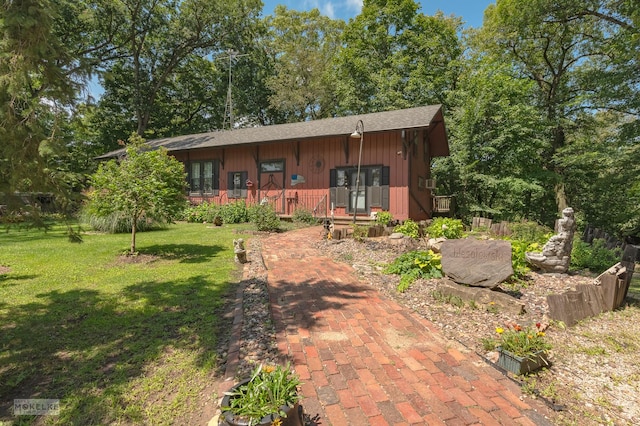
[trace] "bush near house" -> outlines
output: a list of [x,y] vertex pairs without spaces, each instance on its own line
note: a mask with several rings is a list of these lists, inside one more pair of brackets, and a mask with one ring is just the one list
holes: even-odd
[[411,219],[407,219],[401,224],[394,227],[394,233],[400,233],[415,239],[419,238],[420,234],[420,229],[418,224]]
[[606,248],[605,240],[601,239],[594,239],[592,244],[584,243],[580,238],[576,238],[573,244],[573,248],[571,258],[571,268],[581,270],[586,269],[596,274],[600,274],[620,261],[622,254],[621,249],[617,248],[611,250]]
[[461,220],[451,218],[439,217],[434,219],[430,225],[426,229],[426,234],[431,238],[438,238],[443,237],[449,239],[458,239],[462,237],[464,232],[464,226]]
[[250,207],[248,211],[248,215],[251,223],[254,224],[258,231],[267,231],[271,232],[280,230],[280,220],[278,216],[271,205],[267,204],[257,204]]

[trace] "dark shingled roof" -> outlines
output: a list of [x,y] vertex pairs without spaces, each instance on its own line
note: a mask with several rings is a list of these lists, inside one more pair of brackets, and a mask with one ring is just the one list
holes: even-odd
[[[434,105],[407,109],[332,118],[303,122],[238,129],[180,136],[151,140],[146,143],[152,147],[162,146],[171,151],[216,147],[223,147],[248,144],[256,144],[289,140],[295,140],[346,135],[350,135],[355,129],[358,119],[363,121],[365,133],[428,127],[432,122],[441,109],[441,105]],[[101,155],[98,159],[104,159],[116,157],[124,151],[124,148]]]

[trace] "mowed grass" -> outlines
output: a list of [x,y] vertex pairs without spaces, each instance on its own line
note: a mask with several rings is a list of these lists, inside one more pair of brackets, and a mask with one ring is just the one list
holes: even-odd
[[[37,230],[0,232],[0,424],[57,424],[72,425],[107,424],[175,424],[189,418],[202,400],[215,400],[215,395],[206,395],[222,359],[217,351],[225,331],[223,315],[227,297],[239,281],[239,267],[235,264],[232,239],[242,237],[240,226],[208,228],[204,225],[180,223],[163,230],[141,233],[137,237],[138,258],[121,257],[130,245],[130,235],[85,234],[83,244],[69,244],[62,228],[55,227],[47,232]],[[60,415],[38,417],[12,416],[13,400],[20,398],[60,399]]]

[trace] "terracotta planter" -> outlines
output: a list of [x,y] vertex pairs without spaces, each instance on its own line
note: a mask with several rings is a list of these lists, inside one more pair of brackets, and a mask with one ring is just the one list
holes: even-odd
[[[257,425],[262,426],[272,425],[275,420],[281,420],[277,424],[284,426],[304,426],[303,409],[297,402],[294,406],[284,406],[280,408],[286,415],[286,417],[282,417],[277,413],[271,414],[264,417]],[[223,411],[219,419],[219,426],[248,426],[249,422],[245,419],[236,418],[234,414],[229,411]],[[221,407],[229,407],[232,395],[225,395],[221,403]],[[229,392],[232,392],[239,387],[248,383],[250,379],[246,379],[233,387]]]
[[550,365],[545,351],[540,351],[529,357],[521,357],[501,348],[498,348],[499,356],[497,364],[500,367],[519,375],[531,373],[545,366]]

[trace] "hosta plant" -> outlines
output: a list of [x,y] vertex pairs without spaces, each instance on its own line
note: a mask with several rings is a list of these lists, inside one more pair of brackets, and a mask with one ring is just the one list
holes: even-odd
[[393,263],[389,264],[384,272],[388,274],[396,274],[401,276],[400,282],[398,286],[398,291],[403,292],[408,289],[413,282],[418,279],[441,278],[443,277],[441,262],[441,255],[433,252],[431,249],[427,251],[411,251],[403,254],[396,258]]

